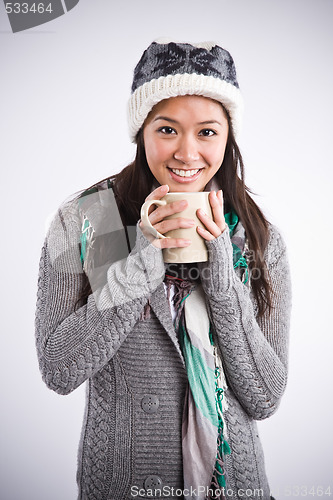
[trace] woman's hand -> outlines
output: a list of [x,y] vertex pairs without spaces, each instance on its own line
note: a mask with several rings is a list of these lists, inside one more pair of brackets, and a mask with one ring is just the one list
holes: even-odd
[[[163,206],[158,206],[154,209],[152,205],[149,215],[149,219],[152,225],[157,231],[163,235],[172,230],[180,228],[189,228],[195,226],[195,220],[183,218],[182,217],[165,220],[166,217],[182,211],[187,207],[188,202],[185,200],[169,203]],[[178,238],[171,238],[158,239],[154,239],[153,245],[159,248],[169,248],[186,247],[191,244],[191,240],[189,240]],[[145,201],[152,200],[159,200],[167,194],[169,190],[169,185],[162,185],[154,190],[153,192],[148,195]],[[151,236],[147,234],[141,220],[140,227],[147,238],[151,239]]]
[[205,227],[206,228],[197,227],[197,231],[205,240],[210,241],[216,238],[226,230],[226,225],[224,217],[223,203],[223,199],[222,190],[217,191],[219,192],[211,191],[209,194],[209,200],[212,211],[213,219],[210,218],[202,209],[198,209],[196,213],[198,217]]

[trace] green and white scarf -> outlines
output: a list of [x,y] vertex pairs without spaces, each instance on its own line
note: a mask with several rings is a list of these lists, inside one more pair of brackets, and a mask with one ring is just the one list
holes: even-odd
[[[207,310],[204,292],[200,283],[186,278],[186,272],[181,264],[183,277],[170,276],[167,268],[165,281],[170,297],[170,285],[174,285],[173,305],[176,310],[175,328],[178,334],[181,348],[184,357],[188,379],[188,386],[183,416],[182,435],[184,489],[190,493],[195,490],[197,499],[215,498],[224,499],[223,488],[227,488],[227,476],[225,466],[225,456],[231,452],[227,439],[227,433],[223,415],[227,408],[227,400],[225,395],[227,386],[220,357],[216,346],[213,340],[213,334]],[[225,219],[229,227],[230,235],[233,248],[233,266],[241,275],[244,283],[248,282],[248,267],[244,256],[245,246],[245,231],[235,212],[225,214]],[[193,266],[189,266],[187,276],[193,276]],[[221,493],[216,495],[213,491]]]

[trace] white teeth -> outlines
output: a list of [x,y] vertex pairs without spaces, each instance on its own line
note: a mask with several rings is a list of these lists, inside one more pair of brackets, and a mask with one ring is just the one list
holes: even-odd
[[187,170],[171,169],[176,175],[183,177],[189,177],[193,176],[197,173],[198,173],[200,169],[191,170]]

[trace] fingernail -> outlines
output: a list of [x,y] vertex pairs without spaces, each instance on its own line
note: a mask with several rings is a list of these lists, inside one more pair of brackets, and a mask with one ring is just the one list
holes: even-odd
[[189,227],[191,227],[195,224],[194,220],[187,220],[186,222],[185,220],[185,225]]
[[185,245],[188,245],[186,246],[191,245],[192,241],[190,240],[184,240]]

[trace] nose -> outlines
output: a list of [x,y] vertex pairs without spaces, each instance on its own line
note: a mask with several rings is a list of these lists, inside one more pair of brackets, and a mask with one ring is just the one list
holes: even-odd
[[180,161],[186,164],[200,159],[200,155],[198,150],[198,146],[195,138],[190,136],[184,136],[180,138],[173,156],[175,159]]

